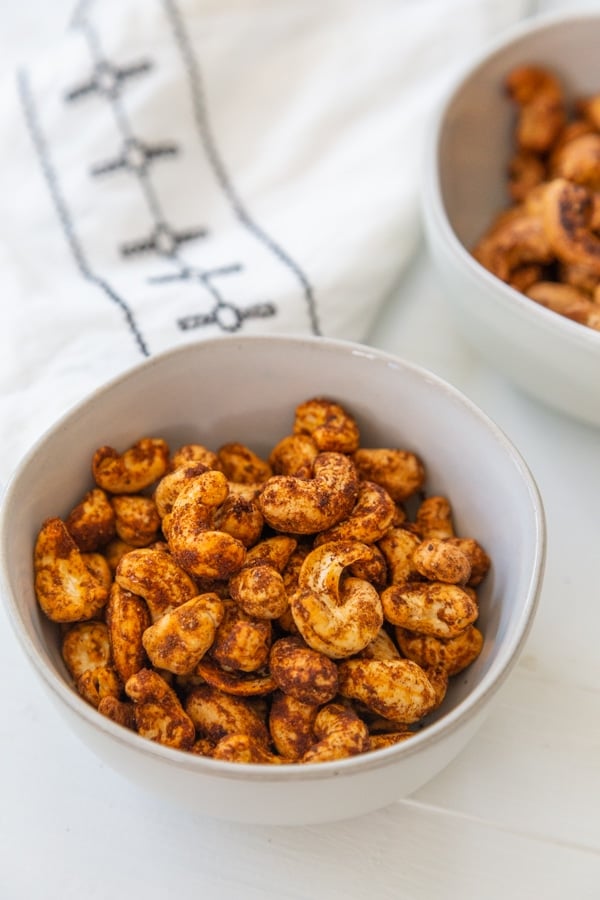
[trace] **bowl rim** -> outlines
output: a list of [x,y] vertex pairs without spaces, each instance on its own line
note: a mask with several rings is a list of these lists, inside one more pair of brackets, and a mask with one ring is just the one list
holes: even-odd
[[[130,751],[165,760],[181,769],[199,772],[225,779],[262,782],[317,781],[336,776],[347,776],[385,767],[403,758],[408,758],[436,744],[476,717],[500,688],[514,667],[533,624],[542,587],[547,543],[545,513],[539,489],[527,464],[520,452],[493,419],[456,387],[422,366],[391,353],[358,343],[341,339],[280,333],[264,335],[219,336],[166,349],[129,367],[93,390],[72,406],[38,437],[13,472],[0,499],[0,593],[12,628],[22,649],[48,688],[74,715]],[[534,552],[530,573],[523,587],[524,598],[509,641],[505,642],[491,667],[460,703],[434,723],[428,725],[408,740],[389,747],[343,759],[306,766],[295,764],[268,765],[220,761],[167,747],[147,739],[101,715],[41,659],[20,614],[18,603],[9,586],[7,543],[9,508],[21,474],[49,436],[78,414],[89,403],[131,377],[174,357],[192,352],[200,352],[217,344],[274,344],[287,342],[324,348],[335,353],[346,353],[372,360],[382,365],[404,370],[436,386],[442,393],[461,405],[488,430],[510,458],[528,494],[534,527]]]
[[519,291],[495,276],[477,261],[459,239],[450,222],[443,199],[440,180],[440,148],[449,108],[469,80],[490,61],[518,42],[538,33],[562,27],[567,24],[592,20],[600,24],[600,10],[581,9],[570,11],[556,11],[538,15],[510,26],[462,65],[447,86],[429,124],[423,159],[422,208],[427,231],[434,227],[441,236],[447,251],[464,267],[473,283],[483,280],[495,302],[507,311],[516,312],[518,316],[555,335],[559,335],[562,341],[567,337],[582,348],[593,351],[600,347],[600,332],[567,318],[531,300]]

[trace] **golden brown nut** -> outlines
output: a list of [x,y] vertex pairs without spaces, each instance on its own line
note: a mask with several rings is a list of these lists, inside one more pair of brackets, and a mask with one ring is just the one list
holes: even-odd
[[363,481],[359,487],[357,500],[350,514],[340,522],[317,535],[315,539],[315,545],[336,540],[350,540],[359,541],[366,544],[372,544],[379,540],[391,526],[396,514],[396,507],[388,492],[380,485],[373,482]]
[[309,646],[334,659],[346,657],[359,652],[374,639],[383,623],[383,614],[378,592],[370,583],[354,577],[342,576],[345,568],[369,554],[369,547],[358,542],[331,542],[317,547],[306,558],[299,574],[299,590],[290,597],[290,606],[295,623],[301,635]]
[[341,704],[332,703],[322,708],[317,715],[314,724],[314,731],[317,741],[301,758],[302,763],[316,763],[341,759],[361,753],[367,750],[369,746],[369,734],[367,726],[356,714],[353,710]]
[[173,557],[185,571],[200,578],[224,579],[240,569],[245,557],[245,547],[240,541],[221,531],[212,529],[216,510],[223,504],[229,493],[227,479],[223,473],[211,470],[192,479],[179,493],[174,501],[171,513],[163,519],[163,528]]
[[320,451],[313,439],[308,434],[292,434],[281,439],[272,449],[268,459],[274,474],[310,478],[314,461]]
[[95,452],[92,462],[92,472],[97,485],[106,491],[113,494],[138,493],[163,476],[167,469],[169,458],[169,447],[163,439],[143,438],[136,442],[121,455],[110,446],[103,446]]
[[360,653],[361,658],[370,659],[391,659],[400,658],[401,654],[386,630],[382,628],[375,637]]
[[414,564],[420,574],[429,580],[447,583],[464,585],[469,581],[471,574],[471,564],[468,557],[459,546],[438,538],[428,538],[420,543],[414,552],[413,558]]
[[68,623],[94,618],[103,609],[108,597],[108,591],[105,584],[92,574],[84,556],[69,533],[64,522],[59,517],[45,519],[37,536],[34,553],[35,590],[39,605],[47,617],[55,622]]
[[160,479],[154,491],[153,498],[159,515],[161,519],[170,513],[175,499],[183,487],[193,478],[209,470],[205,464],[197,461],[191,461],[186,463],[182,462],[174,467]]
[[475,621],[478,615],[478,608],[476,603],[463,588],[456,585],[435,582],[418,584],[392,585],[381,593],[381,600],[386,620],[391,623],[422,634],[428,634],[445,639],[454,637]]
[[112,658],[115,669],[124,683],[137,671],[148,666],[148,659],[142,641],[143,633],[151,624],[150,611],[145,601],[139,596],[122,587],[116,581],[112,586],[106,609],[106,620],[112,653]]
[[214,748],[211,755],[215,759],[230,762],[258,764],[282,764],[290,761],[273,754],[261,743],[246,734],[231,734],[221,739]]
[[257,489],[253,486],[248,492],[237,490],[235,483],[229,482],[229,493],[222,504],[215,512],[213,520],[213,528],[226,533],[240,542],[247,548],[255,544],[260,538],[264,525],[264,519],[257,500]]
[[378,542],[378,546],[384,556],[387,566],[389,580],[391,584],[403,584],[408,581],[420,580],[420,575],[414,563],[414,553],[420,542],[419,537],[404,527],[390,529],[382,539]]
[[486,575],[490,568],[491,562],[490,558],[481,545],[475,539],[471,538],[454,537],[447,539],[447,543],[460,548],[464,554],[468,557],[471,565],[471,574],[467,583],[470,587],[474,587],[480,584]]
[[289,608],[286,588],[282,573],[297,545],[297,539],[283,535],[277,535],[259,542],[248,551],[243,568],[229,580],[229,588],[231,596],[248,615],[260,618],[273,619],[279,618]]
[[258,619],[247,614],[234,603],[226,602],[224,606],[224,616],[218,628],[210,652],[211,657],[223,668],[230,671],[252,673],[262,668],[267,662],[271,645],[272,630],[270,621],[263,619]]
[[559,150],[555,152],[553,159],[553,177],[561,177],[595,191],[600,190],[600,133],[587,133],[569,141]]
[[408,724],[419,721],[437,705],[437,692],[422,668],[410,660],[404,659],[355,659],[344,661],[338,665],[339,688],[341,695],[358,701],[377,714],[391,720]]
[[154,667],[182,675],[191,673],[212,644],[224,613],[223,603],[215,593],[203,593],[189,600],[166,613],[144,632],[142,642],[145,650]]
[[445,496],[432,495],[423,500],[417,510],[415,520],[418,531],[422,538],[435,538],[444,539],[454,537],[455,533],[453,523],[451,505]]
[[349,457],[337,452],[323,452],[318,455],[314,461],[312,478],[308,479],[282,475],[275,475],[266,482],[259,496],[259,505],[267,523],[275,530],[291,534],[313,534],[335,525],[350,513],[356,501],[359,484],[355,468]]
[[261,458],[253,451],[242,443],[232,442],[223,445],[218,449],[217,454],[221,469],[229,481],[247,485],[253,485],[263,483],[273,474],[270,464]]
[[489,271],[501,280],[508,282],[514,279],[514,273],[525,265],[534,264],[547,265],[553,261],[555,253],[543,221],[539,215],[528,214],[516,209],[511,217],[505,216],[493,224],[491,229],[477,242],[472,251],[474,258]]
[[79,694],[91,705],[97,708],[102,700],[107,697],[118,698],[122,690],[122,686],[114,667],[110,665],[102,665],[84,671],[76,681],[76,688]]
[[64,522],[69,532],[82,552],[93,552],[107,544],[115,536],[115,517],[113,509],[105,492],[97,487],[87,493],[83,498],[71,511]]
[[241,697],[253,697],[268,694],[276,689],[276,684],[270,672],[264,670],[246,673],[241,671],[232,671],[221,668],[213,659],[206,656],[197,664],[196,673],[202,677],[205,682],[229,694]]
[[145,547],[156,541],[161,524],[161,520],[154,502],[151,498],[137,495],[121,495],[113,497],[111,501],[115,516],[115,527],[118,538],[133,547]]
[[300,639],[292,636],[279,639],[272,646],[269,659],[270,671],[279,689],[306,704],[324,704],[333,699],[337,693],[338,681],[336,664],[325,655],[309,647]]
[[193,722],[198,734],[207,739],[214,745],[224,737],[231,734],[246,734],[267,748],[269,741],[269,735],[265,724],[247,701],[225,693],[207,684],[203,684],[192,689],[185,702],[185,710]]
[[116,723],[131,730],[135,730],[135,718],[133,704],[129,702],[122,701],[113,696],[104,696],[100,701],[97,708],[98,712],[110,719]]
[[522,149],[518,149],[509,162],[508,173],[508,186],[510,197],[517,203],[521,202],[533,188],[545,180],[546,172],[546,166],[543,159],[536,153]]
[[516,129],[516,139],[519,147],[538,153],[543,153],[550,149],[564,125],[566,120],[565,104],[561,85],[555,76],[545,68],[531,65],[522,65],[512,70],[506,80],[506,88],[509,95],[519,107],[519,117]]
[[570,182],[563,178],[557,178],[547,184],[543,196],[543,223],[545,234],[554,254],[563,262],[581,264],[596,275],[600,275],[600,238],[591,230],[590,221],[594,208],[592,194],[584,187]]
[[142,548],[131,551],[121,558],[115,574],[115,581],[123,588],[144,598],[148,606],[153,622],[157,621],[161,616],[197,595],[198,591],[195,583],[170,555],[162,550]]
[[412,737],[414,733],[410,731],[398,731],[394,732],[390,732],[374,734],[370,734],[369,741],[369,750],[373,751],[388,747],[404,741]]
[[348,569],[349,573],[356,577],[370,582],[378,591],[383,589],[388,583],[388,568],[385,558],[383,554],[376,544],[370,544],[369,546],[371,553],[370,557],[359,560],[352,564]]
[[105,623],[97,620],[92,620],[85,622],[80,622],[68,628],[63,637],[61,649],[61,655],[74,681],[78,680],[85,671],[108,665],[111,660],[111,650],[108,629]]
[[269,728],[273,743],[278,753],[282,756],[295,761],[301,758],[315,741],[314,724],[319,708],[319,704],[304,703],[291,695],[278,691],[273,696],[269,714]]
[[182,446],[172,454],[170,468],[174,470],[180,466],[189,464],[198,463],[202,464],[208,469],[219,469],[220,465],[217,454],[212,451],[203,445],[197,444],[187,444]]
[[571,285],[547,281],[540,281],[529,288],[526,292],[528,297],[543,306],[565,317],[596,330],[600,330],[600,307],[586,294]]
[[117,538],[113,538],[103,549],[103,554],[107,562],[112,573],[114,573],[122,557],[128,552],[134,549],[132,546]]
[[297,406],[295,413],[295,419],[293,429],[294,434],[307,434],[312,438],[318,449],[322,452],[327,451],[343,453],[352,453],[358,448],[360,440],[360,434],[358,426],[353,417],[340,405],[330,400],[323,398],[313,398]]
[[480,654],[483,644],[483,635],[475,626],[471,625],[454,637],[449,639],[443,640],[430,635],[419,634],[397,627],[396,632],[397,640],[404,655],[426,669],[431,668],[442,667],[451,676],[457,674],[473,662]]
[[108,594],[113,582],[113,574],[107,560],[103,554],[99,553],[83,553],[82,558],[86,567],[91,574],[104,588]]
[[425,471],[423,463],[417,455],[411,452],[395,448],[361,448],[356,450],[352,457],[361,480],[374,482],[382,486],[396,503],[406,500],[422,487],[425,479]]
[[184,710],[175,692],[159,674],[150,669],[142,669],[129,678],[125,685],[125,691],[134,704],[134,716],[138,733],[144,737],[169,747],[181,749],[190,749],[195,741],[195,730],[193,722]]

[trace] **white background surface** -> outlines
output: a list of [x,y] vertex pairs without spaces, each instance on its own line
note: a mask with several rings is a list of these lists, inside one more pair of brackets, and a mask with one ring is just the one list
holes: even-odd
[[[560,417],[522,396],[486,367],[459,339],[443,301],[442,289],[424,248],[381,315],[368,342],[427,366],[459,387],[497,421],[527,460],[544,499],[548,530],[548,562],[539,612],[522,658],[482,730],[448,769],[406,801],[352,822],[293,829],[229,825],[180,812],[148,797],[99,763],[64,726],[32,677],[0,611],[1,698],[0,731],[0,897],[4,900],[142,898],[153,900],[186,895],[212,898],[335,900],[343,898],[501,900],[599,900],[600,891],[600,591],[597,573],[600,541],[600,432]],[[63,32],[71,2],[9,4],[0,0],[0,52],[3,66]]]

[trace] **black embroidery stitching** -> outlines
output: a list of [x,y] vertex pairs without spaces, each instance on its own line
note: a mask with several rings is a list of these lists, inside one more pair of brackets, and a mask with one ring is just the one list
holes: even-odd
[[136,322],[135,316],[124,299],[117,293],[107,281],[99,276],[91,269],[76,232],[60,187],[56,171],[51,159],[47,143],[41,128],[33,95],[26,70],[20,70],[17,74],[17,85],[26,124],[59,221],[64,235],[70,248],[77,267],[84,279],[100,288],[120,309],[139,349],[144,356],[151,356],[147,344]]
[[67,92],[65,96],[66,101],[71,102],[94,93],[113,98],[116,97],[121,88],[122,82],[134,76],[145,73],[153,67],[151,62],[145,61],[127,66],[114,66],[106,61],[101,61],[95,66],[92,76],[86,81]]
[[169,20],[187,72],[192,98],[195,122],[204,151],[210,163],[218,182],[240,223],[272,252],[295,276],[302,287],[307,306],[312,332],[316,335],[321,335],[313,288],[304,272],[282,247],[273,240],[251,217],[243,205],[234,188],[219,154],[209,121],[200,68],[184,25],[182,17],[175,0],[161,0]]
[[134,138],[127,138],[125,142],[121,153],[113,159],[94,165],[91,170],[93,177],[124,169],[140,173],[145,173],[150,163],[157,159],[173,156],[179,152],[176,144],[149,144]]
[[129,256],[149,252],[154,252],[167,257],[176,257],[176,251],[181,244],[206,236],[206,229],[195,229],[175,231],[164,222],[160,222],[154,229],[149,237],[140,241],[122,245],[120,250],[124,256]]

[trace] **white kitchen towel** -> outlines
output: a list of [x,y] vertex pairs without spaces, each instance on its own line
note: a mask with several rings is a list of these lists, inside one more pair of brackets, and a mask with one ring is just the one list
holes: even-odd
[[0,304],[0,483],[32,442],[65,409],[108,378],[163,348],[223,333],[291,332],[364,340],[376,314],[397,283],[419,237],[418,192],[419,165],[428,118],[453,69],[490,38],[531,11],[528,0],[83,0],[74,9],[72,26],[59,45],[27,63],[0,87]]

